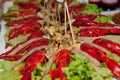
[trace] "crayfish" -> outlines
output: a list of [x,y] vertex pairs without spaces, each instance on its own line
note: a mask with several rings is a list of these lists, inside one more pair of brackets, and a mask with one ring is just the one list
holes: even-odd
[[68,50],[62,50],[58,52],[56,56],[55,61],[58,67],[58,71],[60,78],[60,80],[67,80],[67,78],[65,74],[63,73],[62,69],[63,67],[67,67],[70,62],[70,56],[71,52]]
[[83,29],[78,32],[78,36],[81,37],[81,36],[84,37],[93,37],[102,36],[106,34],[107,32],[108,31],[101,28],[86,28],[84,29]]
[[78,14],[85,9],[86,4],[81,4],[77,5],[74,5],[69,7],[69,12],[74,14]]
[[55,62],[58,68],[56,69],[51,70],[47,73],[50,75],[51,79],[52,80],[54,80],[59,77],[60,79],[61,80],[67,80],[67,78],[65,74],[63,73],[62,68],[67,67],[69,65],[70,61],[70,59],[71,51],[67,50],[68,49],[65,49],[61,50],[58,52],[57,53],[54,59],[55,59]]
[[27,80],[31,79],[31,74],[34,69],[38,63],[39,64],[42,66],[45,62],[46,61],[46,57],[44,51],[40,50],[39,50],[35,52],[31,55],[25,60],[25,66],[24,66],[22,70],[21,68],[21,74],[22,72],[23,76],[21,80]]
[[29,33],[35,32],[37,30],[41,27],[41,24],[39,22],[33,21],[33,22],[25,24],[24,24],[21,26],[17,28],[13,28],[9,33],[8,35],[9,39],[9,40],[14,38],[18,36],[20,34],[25,35]]
[[101,62],[101,61],[106,63],[108,67],[111,71],[116,77],[120,78],[120,65],[118,63],[111,59],[106,56],[104,52],[99,49],[92,46],[86,43],[82,43],[84,44],[81,44],[80,49],[87,53],[94,58],[95,58],[99,61]]
[[36,11],[38,11],[40,9],[38,5],[32,2],[20,2],[16,4],[21,8],[28,9],[32,9]]
[[107,23],[101,23],[93,21],[87,20],[78,20],[80,21],[75,21],[71,24],[74,26],[79,27],[79,26],[88,27],[96,26],[97,27],[104,27],[104,26],[108,27],[112,27],[119,26],[117,24]]
[[[14,20],[24,18],[37,15],[37,11],[40,9],[37,4],[36,4],[32,2],[19,2],[17,3],[18,9],[14,9],[10,8],[8,11],[9,14],[1,16],[3,17],[1,18],[4,18],[9,19],[9,18],[14,19],[12,18],[16,19]],[[11,21],[12,20],[10,20],[10,21]]]
[[116,55],[120,56],[120,45],[110,40],[105,39],[101,38],[98,38],[94,40],[93,43],[105,48],[106,49],[116,54]]
[[32,39],[31,39],[26,42],[24,42],[15,46],[8,51],[0,55],[0,59],[10,60],[15,61],[19,59],[24,55],[20,53],[24,53],[25,51],[29,51],[39,46],[47,45],[48,43],[48,39],[42,38],[34,38]]
[[33,16],[27,17],[28,18],[23,18],[18,20],[14,20],[7,23],[6,26],[7,27],[13,27],[13,26],[17,27],[17,26],[25,24],[30,23],[34,21],[38,21],[43,19],[36,15]]
[[[46,0],[41,0],[40,3],[42,6],[46,6],[43,4],[47,3],[45,4],[49,4],[53,7],[55,7],[56,3],[57,5],[57,0],[50,0],[44,1]],[[73,0],[67,0],[67,4],[69,5]],[[62,4],[63,4],[63,3],[62,2]]]
[[[31,16],[32,17],[24,18],[25,19],[15,20],[7,23],[6,25],[9,27],[13,27],[9,33],[8,36],[9,38],[9,40],[12,39],[18,36],[19,34],[22,34],[24,35],[28,33],[30,33],[35,31],[41,27],[41,24],[38,22],[38,20],[41,20],[41,18],[37,16]],[[13,27],[14,26],[14,27]]]
[[79,27],[79,26],[86,27],[94,27],[92,26],[97,27],[105,27],[103,26],[108,27],[112,27],[119,26],[119,25],[105,22],[98,22],[94,21],[97,17],[104,16],[106,15],[98,15],[90,14],[88,15],[82,15],[76,16],[74,17],[75,21],[71,24],[74,26]]
[[[2,17],[5,18],[19,18],[32,16],[36,15],[36,12],[34,10],[30,9],[20,9],[16,10],[10,10],[7,12],[11,13],[12,12],[14,14],[9,14],[5,16]],[[19,12],[20,13],[15,13],[15,12]]]
[[120,29],[118,28],[113,28],[105,29],[98,27],[94,27],[96,28],[92,27],[90,28],[86,28],[79,31],[78,34],[79,37],[95,37],[107,35],[107,34],[118,35],[120,34]]
[[75,20],[75,21],[88,20],[95,20],[93,19],[97,18],[97,16],[104,16],[102,15],[95,15],[91,14],[88,14],[84,15],[80,15],[73,17]]
[[38,29],[38,30],[32,33],[27,39],[28,40],[32,39],[33,38],[37,38],[42,37],[44,33],[43,32],[42,30]]

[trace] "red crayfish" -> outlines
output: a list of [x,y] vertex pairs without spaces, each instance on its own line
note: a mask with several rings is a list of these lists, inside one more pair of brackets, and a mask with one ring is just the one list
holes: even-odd
[[[32,39],[32,38],[42,37],[43,34],[43,32],[39,29],[31,33],[30,33],[30,36],[27,38],[27,42],[29,39]],[[9,43],[6,43],[5,47],[6,49],[9,47],[10,44]],[[10,35],[10,33],[8,35]],[[13,32],[13,33],[15,33]],[[10,37],[9,38],[10,39]],[[11,33],[12,34],[12,33]]]
[[71,24],[74,26],[79,27],[79,26],[86,27],[94,27],[92,26],[99,27],[110,27],[119,26],[117,24],[107,23],[101,23],[93,21],[87,20],[78,20],[80,21],[75,21]]
[[34,38],[32,39],[31,39],[26,42],[24,42],[13,47],[13,48],[6,52],[0,55],[0,59],[10,60],[15,61],[19,59],[24,55],[20,53],[24,53],[25,55],[26,51],[29,51],[39,46],[47,45],[48,43],[48,39],[42,38]]
[[78,32],[78,36],[81,37],[93,37],[102,36],[106,34],[107,32],[108,31],[101,28],[86,28],[84,29],[83,29]]
[[90,28],[86,28],[79,31],[78,34],[79,37],[94,37],[103,36],[108,34],[117,35],[115,34],[119,35],[120,33],[120,29],[118,28],[113,28],[105,29],[98,27],[94,27],[96,28],[92,27]]
[[20,20],[15,20],[11,21],[6,24],[6,27],[15,27],[13,26],[17,27],[17,26],[25,24],[30,23],[34,21],[38,21],[43,19],[41,18],[40,17],[35,15],[36,16],[31,16],[26,18],[18,19]]
[[56,56],[55,61],[58,67],[58,71],[60,78],[60,80],[67,80],[66,76],[63,72],[62,69],[63,67],[67,67],[70,62],[70,56],[71,52],[68,50],[62,50],[58,52]]
[[115,24],[104,22],[103,23],[94,21],[97,17],[104,16],[106,15],[99,15],[89,14],[87,15],[83,15],[75,16],[74,18],[75,20],[72,24],[73,26],[78,27],[80,26],[85,27],[94,27],[92,26],[97,27],[112,27],[117,26],[119,25]]
[[33,32],[37,30],[41,27],[41,24],[39,22],[33,21],[33,22],[25,24],[24,24],[21,26],[17,28],[14,28],[9,32],[8,36],[9,40],[14,38],[18,36],[20,34],[25,35]]
[[53,70],[51,70],[47,73],[50,74],[51,78],[51,80],[55,80],[56,78],[60,77],[60,80],[67,80],[67,78],[65,74],[63,73],[62,68],[67,67],[70,62],[70,56],[71,52],[68,50],[65,49],[61,50],[56,54],[55,59],[55,63],[56,63],[58,68]]
[[[55,0],[48,0],[47,3],[47,4],[51,4],[52,8],[53,6],[54,8],[57,3],[57,1]],[[44,6],[45,0],[41,0],[40,3],[43,7]],[[67,0],[67,4],[69,5],[73,0]]]
[[51,70],[47,73],[50,75],[51,79],[52,80],[54,80],[59,77],[58,69],[53,69],[55,70]]
[[77,5],[74,5],[69,7],[69,12],[73,14],[78,14],[85,9],[86,4],[81,4]]
[[105,39],[101,38],[97,38],[99,39],[95,39],[93,42],[93,43],[103,47],[108,50],[118,55],[119,57],[120,55],[120,45],[110,40]]
[[38,29],[38,30],[32,33],[27,39],[28,40],[35,38],[37,38],[42,37],[44,33],[43,32],[42,30]]
[[38,63],[39,64],[42,66],[45,62],[46,61],[46,57],[44,51],[40,50],[39,50],[35,52],[31,55],[25,60],[25,65],[21,72],[22,72],[23,76],[21,80],[31,80],[31,74],[34,69]]
[[120,78],[120,65],[118,63],[111,59],[106,56],[104,52],[99,49],[92,46],[86,43],[82,43],[84,44],[81,44],[80,49],[84,51],[90,55],[91,56],[95,58],[99,61],[105,62],[106,63],[108,67],[111,71],[116,77]]
[[[36,15],[36,12],[34,10],[30,9],[19,9],[17,10],[10,10],[7,12],[17,12],[17,13],[9,14],[5,16],[2,17],[5,18],[7,17],[10,18],[15,17],[16,18],[27,17]],[[20,13],[18,13],[18,12],[19,12]]]
[[80,15],[72,17],[76,20],[75,21],[88,20],[95,20],[93,19],[97,18],[97,16],[104,16],[102,15],[97,15],[91,14],[88,14],[84,15]]
[[[51,78],[51,80],[55,80],[56,78],[60,77],[60,80],[67,80],[66,76],[63,72],[62,69],[63,67],[67,67],[70,62],[70,56],[71,52],[68,50],[62,50],[58,52],[55,58],[55,63],[57,64],[58,68],[54,70],[51,70],[47,73],[50,74]],[[40,51],[37,51],[31,55],[25,60],[26,62],[26,66],[22,69],[21,70],[23,71],[21,71],[23,75],[23,78],[20,80],[28,80],[30,77],[30,75],[33,69],[35,68],[36,64],[38,64],[42,65],[46,60],[45,53],[44,55],[43,51],[39,50]]]
[[38,11],[40,9],[38,5],[32,2],[20,2],[16,4],[21,8],[26,9],[34,9],[32,10]]
[[[4,17],[4,15],[1,17],[6,18],[14,18],[18,19],[26,17],[33,16],[37,15],[37,11],[39,10],[39,6],[36,4],[32,2],[19,2],[18,4],[17,2],[18,9],[11,9],[11,7],[8,11],[9,14],[5,15]],[[11,15],[11,13],[12,13],[12,14]]]

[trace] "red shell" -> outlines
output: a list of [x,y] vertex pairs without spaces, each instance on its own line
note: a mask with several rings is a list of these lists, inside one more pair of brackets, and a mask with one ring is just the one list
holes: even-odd
[[94,37],[103,36],[107,34],[108,32],[109,31],[104,29],[98,28],[86,28],[81,30],[80,30],[78,34],[79,37]]

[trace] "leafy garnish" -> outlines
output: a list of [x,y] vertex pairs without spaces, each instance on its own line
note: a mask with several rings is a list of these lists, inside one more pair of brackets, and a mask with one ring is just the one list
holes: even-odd
[[70,80],[110,80],[110,77],[111,79],[113,75],[112,74],[109,69],[105,66],[104,67],[105,63],[103,66],[100,66],[98,71],[94,70],[91,65],[91,64],[86,58],[81,55],[72,55],[71,57],[73,61],[71,61],[68,67],[63,68],[64,73],[67,75],[67,79]]
[[0,80],[14,80],[12,79],[16,80],[20,80],[22,77],[22,76],[19,71],[19,69],[23,67],[24,64],[22,63],[20,64],[12,70],[8,70],[11,65],[14,64],[14,61],[0,61],[0,69],[4,69],[3,70],[0,74]]
[[84,14],[100,14],[102,10],[100,8],[99,9],[97,5],[93,4],[87,4],[85,8],[81,13]]
[[112,20],[111,16],[98,16],[94,21],[102,23],[106,23],[104,22],[108,23],[111,23],[112,21]]

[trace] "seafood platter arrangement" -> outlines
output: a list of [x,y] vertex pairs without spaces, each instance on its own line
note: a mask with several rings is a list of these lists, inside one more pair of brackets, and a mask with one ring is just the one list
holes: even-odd
[[77,0],[60,0],[62,1],[56,0],[12,0],[12,6],[6,5],[10,7],[7,10],[0,14],[0,18],[2,19],[2,30],[4,27],[5,31],[1,30],[0,45],[3,44],[5,45],[0,46],[0,80],[120,80],[120,12],[115,13],[114,15],[108,15],[102,14],[102,9],[95,4],[88,3],[84,2],[80,2]]

